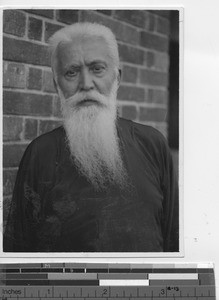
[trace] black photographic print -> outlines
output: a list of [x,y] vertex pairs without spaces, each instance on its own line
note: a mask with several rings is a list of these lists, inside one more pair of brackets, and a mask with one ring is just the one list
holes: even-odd
[[30,253],[62,253],[76,255],[80,254],[120,256],[165,256],[165,254],[180,255],[179,199],[179,100],[180,96],[179,81],[180,64],[179,55],[180,44],[179,25],[180,10],[174,9],[114,9],[110,10],[40,9],[3,9],[3,113],[3,253],[9,255],[15,253],[20,256]]

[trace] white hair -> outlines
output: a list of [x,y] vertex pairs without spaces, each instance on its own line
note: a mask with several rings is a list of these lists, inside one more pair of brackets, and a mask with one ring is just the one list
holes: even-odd
[[101,37],[106,41],[108,47],[110,52],[110,56],[111,56],[114,62],[116,67],[119,68],[119,60],[118,45],[115,36],[111,30],[107,27],[103,25],[96,23],[83,22],[79,23],[76,23],[65,27],[56,32],[49,40],[50,51],[51,55],[51,65],[54,73],[56,69],[55,65],[56,61],[56,52],[58,45],[62,42],[73,42],[75,38],[79,36],[88,37],[92,36]]

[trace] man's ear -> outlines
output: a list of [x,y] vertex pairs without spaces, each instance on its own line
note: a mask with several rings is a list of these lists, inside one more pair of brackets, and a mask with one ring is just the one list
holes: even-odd
[[119,87],[121,80],[122,72],[120,68],[119,67],[117,77],[118,87]]

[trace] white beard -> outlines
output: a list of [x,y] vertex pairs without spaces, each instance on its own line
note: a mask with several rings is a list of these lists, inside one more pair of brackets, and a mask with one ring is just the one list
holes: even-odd
[[[79,93],[65,100],[60,90],[59,92],[64,120],[64,125],[66,132],[70,151],[75,164],[81,174],[86,177],[96,190],[105,189],[111,185],[116,185],[123,189],[125,188],[127,180],[127,174],[125,170],[121,156],[116,126],[117,109],[116,107],[117,83],[115,80],[110,95],[106,97],[96,92]],[[88,106],[80,105],[83,99],[92,99],[98,101]]]

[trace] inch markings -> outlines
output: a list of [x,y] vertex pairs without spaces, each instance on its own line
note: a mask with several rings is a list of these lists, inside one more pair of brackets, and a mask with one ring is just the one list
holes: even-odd
[[154,300],[158,298],[169,299],[188,299],[190,300],[194,298],[197,300],[216,299],[214,286],[204,286],[200,287],[194,286],[146,286],[137,287],[119,286],[92,287],[86,286],[81,287],[63,286],[23,286],[5,287],[0,287],[0,296],[2,300],[11,299],[15,298],[20,300],[25,299],[37,299],[46,298],[51,300],[52,298],[57,299],[65,298],[66,299],[78,299],[82,300],[89,299],[108,299],[106,300],[114,299],[118,300],[121,299],[132,300],[136,299],[140,300],[149,298]]

